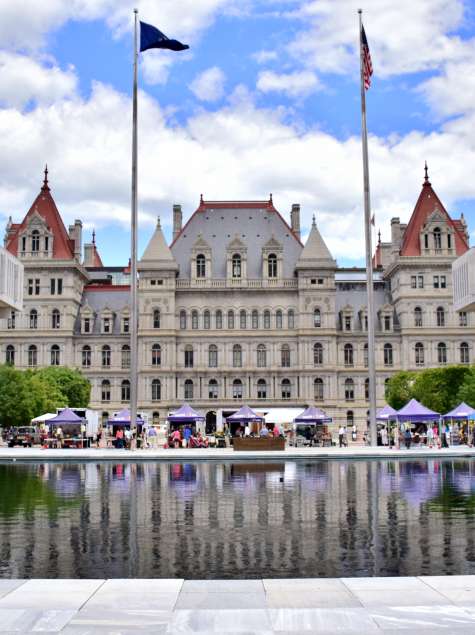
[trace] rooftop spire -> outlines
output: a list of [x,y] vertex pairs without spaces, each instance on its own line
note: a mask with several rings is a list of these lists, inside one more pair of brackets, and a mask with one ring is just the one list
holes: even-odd
[[161,228],[161,222],[160,215],[158,215],[157,218],[157,228]]
[[316,219],[315,214],[313,214],[312,221],[312,228],[316,228]]
[[428,171],[427,161],[425,161],[425,165],[424,169],[425,173],[424,180],[424,185],[430,186],[431,184],[429,180]]
[[92,234],[92,244],[95,245],[95,235],[96,237],[95,229],[93,229]]
[[379,228],[378,233],[378,245],[382,244],[381,243],[381,232]]
[[203,205],[204,203],[203,194],[200,194],[200,205]]
[[269,195],[269,204],[273,204],[273,196],[271,192]]
[[42,190],[48,190],[49,192],[48,177],[48,168],[46,163],[44,171],[44,179],[43,183]]

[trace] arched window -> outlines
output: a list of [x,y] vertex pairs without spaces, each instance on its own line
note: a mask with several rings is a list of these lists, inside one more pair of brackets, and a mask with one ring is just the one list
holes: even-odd
[[124,402],[129,402],[130,400],[130,381],[128,380],[123,380],[121,383],[121,401]]
[[209,330],[211,326],[211,319],[210,312],[209,310],[205,310],[203,316],[203,328],[207,330]]
[[346,414],[346,421],[347,427],[352,427],[354,424],[354,415],[353,411],[349,410]]
[[295,314],[293,310],[291,309],[289,310],[288,311],[287,317],[288,327],[289,329],[293,329],[295,326]]
[[153,379],[151,383],[152,399],[152,401],[160,401],[161,399],[161,383],[159,379]]
[[245,310],[241,310],[240,313],[240,329],[246,329],[247,327],[247,315]]
[[208,383],[208,398],[211,399],[217,399],[218,397],[218,384],[217,380],[213,379],[210,379]]
[[237,368],[238,367],[242,367],[242,347],[237,344],[233,346],[233,367]]
[[291,383],[289,379],[283,379],[281,383],[281,395],[282,399],[290,399],[291,397]]
[[30,345],[28,348],[28,366],[31,367],[36,367],[37,365],[37,349],[36,345]]
[[215,319],[216,329],[222,329],[223,323],[222,311],[221,310],[217,310],[216,312]]
[[393,348],[391,344],[387,343],[384,346],[383,352],[384,356],[384,365],[387,366],[392,366],[393,364]]
[[196,258],[196,274],[197,278],[205,278],[206,276],[206,260],[204,255],[203,254],[199,254]]
[[192,400],[193,398],[193,381],[189,379],[186,379],[184,383],[184,399],[187,400]]
[[283,327],[283,315],[281,310],[277,310],[276,315],[276,328],[278,329],[282,329]]
[[323,364],[323,347],[321,343],[318,342],[314,344],[313,350],[314,366],[318,366]]
[[257,346],[257,367],[262,368],[262,367],[266,367],[266,349],[265,345],[261,344]]
[[314,381],[314,400],[317,401],[323,401],[324,395],[324,384],[323,379],[317,377]]
[[234,254],[232,257],[232,277],[235,278],[240,278],[242,274],[241,263],[241,256],[238,254]]
[[444,327],[445,325],[445,311],[443,307],[438,307],[436,311],[436,316],[437,326],[440,327]]
[[344,347],[344,365],[347,366],[353,366],[354,364],[354,353],[352,344],[345,344]]
[[213,344],[209,346],[208,353],[208,366],[211,368],[217,368],[218,364],[218,347]]
[[59,329],[60,327],[60,311],[57,309],[53,309],[51,316],[52,322],[51,320],[51,325],[53,329]]
[[187,317],[186,312],[185,310],[181,310],[179,315],[180,315],[179,319],[180,323],[180,329],[184,330],[185,329],[187,328]]
[[314,310],[314,327],[316,328],[320,328],[321,326],[321,314],[320,309],[316,308]]
[[368,344],[366,343],[363,348],[363,355],[364,367],[367,368],[368,366]]
[[54,366],[59,366],[60,364],[60,347],[57,345],[53,345],[52,344],[50,353],[51,355],[51,365]]
[[290,354],[290,349],[289,345],[285,344],[283,344],[281,350],[281,366],[284,367],[290,367],[291,363]]
[[419,342],[415,344],[415,362],[416,366],[423,366],[424,364],[424,345]]
[[263,379],[259,379],[257,383],[257,398],[260,399],[266,399],[267,397],[267,384],[265,380]]
[[15,364],[15,347],[12,345],[8,345],[6,348],[6,364],[13,365]]
[[193,310],[191,314],[191,325],[193,330],[194,330],[198,329],[199,323],[198,316],[198,312],[197,310]]
[[159,309],[155,309],[153,312],[153,328],[155,329],[159,329],[160,327],[161,316],[160,311]]
[[110,367],[111,365],[111,350],[110,346],[106,345],[105,344],[102,348],[101,354],[102,364],[103,367]]
[[155,427],[156,426],[158,425],[160,420],[159,413],[160,412],[155,411],[152,415],[152,423]]
[[364,383],[364,387],[365,399],[367,402],[369,399],[369,378],[366,378]]
[[31,309],[29,315],[29,328],[32,329],[36,329],[38,326],[38,314],[36,309]]
[[434,246],[436,250],[440,250],[441,248],[441,231],[439,227],[435,227],[434,230],[433,234],[434,238]]
[[417,327],[422,327],[422,309],[419,307],[415,307],[414,312],[414,326]]
[[277,256],[274,254],[270,254],[268,257],[268,277],[271,278],[277,278]]
[[194,364],[194,357],[193,348],[191,345],[187,345],[184,350],[184,364],[186,368],[192,368]]
[[242,381],[239,379],[235,379],[233,382],[232,391],[233,389],[233,399],[242,399],[243,395],[243,388]]
[[104,402],[110,402],[111,396],[111,392],[110,381],[108,380],[103,380],[101,384],[101,401]]
[[348,377],[345,381],[344,387],[345,391],[345,400],[348,401],[353,401],[354,399],[354,383],[353,379],[349,378]]
[[234,312],[231,310],[229,310],[227,316],[227,328],[230,329],[234,329]]
[[121,368],[126,369],[130,368],[130,346],[126,344],[122,346],[121,353]]
[[464,342],[463,341],[460,345],[460,363],[469,363],[469,347],[468,343]]
[[440,342],[437,347],[438,359],[438,363],[441,364],[446,364],[447,362],[447,347],[445,343],[441,342]]
[[258,329],[259,325],[259,315],[257,310],[253,310],[252,313],[251,319],[251,323],[252,329]]
[[388,392],[390,378],[388,377],[386,377],[384,381],[384,394],[386,398],[387,396],[387,390]]
[[32,252],[38,252],[40,248],[40,238],[39,231],[37,230],[33,230],[31,236],[31,248]]
[[91,365],[91,348],[89,345],[85,345],[82,349],[82,366],[85,367],[90,367]]
[[152,365],[155,366],[160,366],[161,364],[161,346],[157,343],[152,345]]
[[271,317],[270,312],[269,310],[265,310],[263,316],[263,323],[264,329],[270,329],[271,323]]

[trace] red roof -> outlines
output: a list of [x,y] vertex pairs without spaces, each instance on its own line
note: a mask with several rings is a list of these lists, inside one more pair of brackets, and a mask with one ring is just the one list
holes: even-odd
[[419,197],[409,222],[405,231],[400,252],[400,256],[417,256],[421,255],[420,239],[420,233],[428,218],[437,208],[445,218],[448,224],[454,229],[455,247],[457,257],[466,252],[469,248],[464,232],[461,220],[452,220],[442,203],[434,191],[428,178],[426,169],[425,180]]
[[92,283],[85,286],[84,290],[89,292],[92,291],[130,291],[130,285],[118,285],[100,284],[96,284]]
[[53,235],[53,259],[74,259],[74,242],[70,239],[50,191],[47,178],[47,170],[45,170],[45,178],[42,188],[22,222],[11,226],[15,231],[8,240],[6,247],[12,254],[17,255],[18,251],[18,241],[19,235],[27,226],[31,217],[37,212],[43,218],[49,230]]

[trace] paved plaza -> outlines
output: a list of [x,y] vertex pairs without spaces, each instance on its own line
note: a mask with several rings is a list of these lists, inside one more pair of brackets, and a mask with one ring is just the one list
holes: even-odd
[[442,631],[459,634],[475,632],[475,576],[444,577],[352,578],[328,579],[191,580],[171,579],[90,580],[0,580],[0,633],[59,633],[81,635],[96,633],[125,634],[139,631],[145,633],[214,633],[268,635],[272,634],[309,633],[329,634],[338,633],[429,633]]

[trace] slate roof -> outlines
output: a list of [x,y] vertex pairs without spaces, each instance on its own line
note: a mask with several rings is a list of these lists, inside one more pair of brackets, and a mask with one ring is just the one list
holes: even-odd
[[170,249],[167,244],[161,228],[160,219],[158,217],[156,228],[138,264],[138,269],[177,269],[177,264]]
[[[121,327],[120,318],[122,311],[130,306],[130,289],[127,287],[117,287],[104,285],[102,286],[85,288],[82,299],[81,307],[89,306],[96,315],[93,326],[92,334],[100,334],[101,330],[101,323],[100,316],[102,311],[108,309],[115,314],[115,319],[113,320],[112,335],[119,335],[121,332]],[[80,333],[80,317],[78,313],[75,328],[76,333]]]
[[311,230],[306,243],[297,263],[297,268],[305,267],[320,268],[318,267],[329,268],[336,268],[336,262],[333,258],[317,227],[314,215]]

